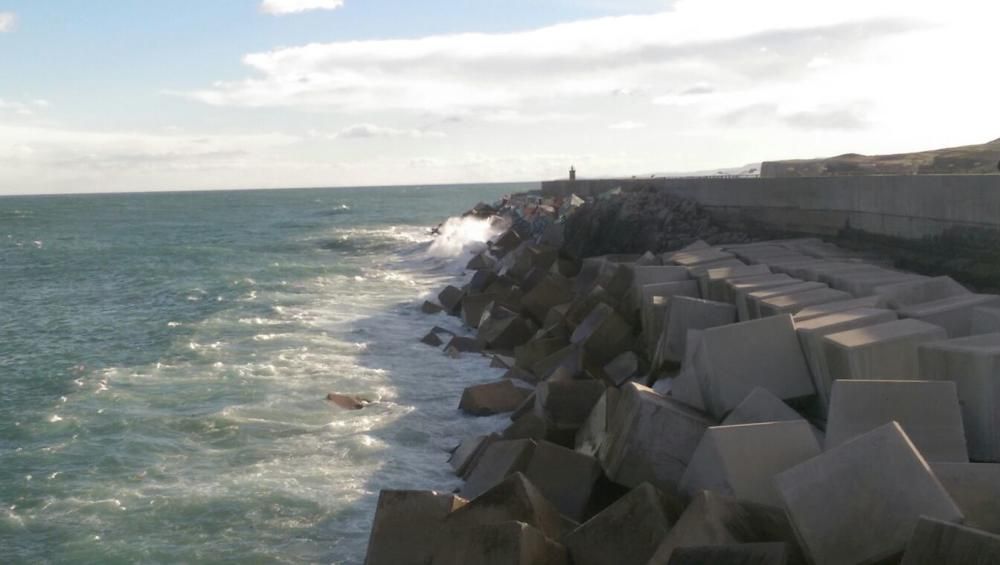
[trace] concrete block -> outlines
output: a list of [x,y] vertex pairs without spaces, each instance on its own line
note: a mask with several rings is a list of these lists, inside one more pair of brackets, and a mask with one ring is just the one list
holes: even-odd
[[550,308],[571,302],[571,283],[564,277],[549,274],[542,278],[540,282],[524,295],[521,301],[523,307],[527,314],[540,324],[544,323]]
[[457,357],[462,353],[481,353],[482,347],[476,338],[460,336],[455,336],[450,339],[444,349],[445,353],[453,357]]
[[891,423],[871,431],[776,476],[775,483],[798,534],[815,565],[873,562],[891,557],[903,551],[921,515],[954,522],[963,518],[960,510],[930,470],[927,464],[898,424]]
[[614,388],[608,388],[592,409],[586,420],[577,432],[575,439],[575,448],[579,453],[596,457],[607,436],[608,424],[613,418],[613,414],[620,394],[619,390]]
[[425,301],[421,307],[421,311],[426,314],[437,314],[444,311],[443,307],[437,304],[433,303],[429,301]]
[[880,381],[844,380],[833,383],[825,447],[828,451],[860,435],[894,421],[898,423],[925,459],[934,462],[968,462],[968,455],[955,383],[940,381]]
[[1000,563],[1000,536],[945,521],[921,517],[915,528],[900,565],[986,565]]
[[695,369],[707,411],[718,419],[738,406],[757,387],[765,388],[783,400],[802,398],[815,394],[815,389],[795,332],[791,316],[786,314],[753,321],[707,329],[702,332],[701,341],[695,353]]
[[701,386],[696,368],[697,360],[700,354],[700,348],[702,336],[702,330],[690,330],[686,342],[685,354],[681,370],[676,377],[672,379],[670,390],[671,397],[699,411],[705,411],[706,405],[701,390]]
[[440,292],[438,296],[439,302],[447,313],[453,315],[458,315],[461,307],[461,302],[465,295],[464,291],[454,286],[448,286]]
[[969,336],[973,334],[972,328],[973,313],[976,308],[1000,305],[1000,296],[989,294],[966,294],[929,302],[903,307],[898,310],[901,317],[917,319],[943,327],[952,338]]
[[753,503],[710,491],[703,491],[692,500],[679,520],[675,523],[666,537],[662,539],[648,565],[668,565],[678,549],[684,548],[754,543],[784,543],[788,550],[790,563],[804,563],[802,552],[786,513],[780,508]]
[[794,314],[807,307],[832,302],[850,299],[851,295],[845,292],[827,288],[787,295],[777,295],[758,301],[758,307],[761,317],[773,316],[786,313]]
[[583,518],[595,484],[602,473],[601,467],[595,457],[586,455],[567,448],[543,441],[538,443],[526,470],[525,475],[554,506],[564,515],[579,522]]
[[839,312],[861,308],[874,308],[885,309],[885,302],[882,297],[874,296],[838,301],[812,306],[805,308],[794,315],[794,319],[796,323],[804,322],[813,318],[821,317]]
[[533,337],[536,328],[527,319],[520,316],[502,319],[492,318],[485,319],[480,325],[477,339],[491,350],[512,351],[518,346],[528,342]]
[[581,344],[596,364],[601,365],[606,364],[631,347],[634,341],[631,327],[609,306],[605,304],[598,304],[572,334],[571,339],[572,344]]
[[538,529],[522,522],[510,521],[501,523],[474,527],[465,531],[459,536],[445,541],[439,544],[429,565],[569,565],[568,556],[564,547],[548,538]]
[[779,273],[769,273],[767,274],[741,276],[727,279],[722,282],[722,288],[720,301],[735,304],[735,299],[734,288],[740,289],[752,286],[757,283],[764,283],[755,289],[766,288],[770,282],[771,286],[779,285],[783,283],[788,284],[798,281],[785,274]]
[[752,292],[761,291],[794,285],[803,283],[800,279],[792,278],[785,274],[776,274],[764,279],[743,281],[734,280],[727,282],[727,293],[728,301],[737,306],[739,319],[743,321],[750,319],[749,309],[747,295]]
[[478,459],[485,451],[487,447],[499,439],[499,434],[495,434],[484,435],[471,437],[464,439],[450,456],[449,461],[456,475],[465,478]]
[[475,273],[468,285],[468,290],[473,293],[482,293],[498,279],[498,275],[492,270],[480,270]]
[[812,377],[818,396],[820,412],[825,417],[829,403],[829,397],[832,383],[827,364],[824,338],[829,335],[897,320],[896,314],[890,310],[870,308],[858,308],[795,322],[796,331]]
[[507,379],[468,387],[464,391],[460,402],[459,409],[468,414],[476,416],[487,416],[505,412],[513,412],[532,392],[530,387],[518,386],[513,380]]
[[979,335],[1000,332],[1000,308],[994,307],[981,307],[973,307],[970,333],[973,335]]
[[674,550],[668,565],[704,565],[708,564],[727,565],[786,565],[788,561],[788,548],[786,543],[754,543],[752,544],[741,544],[710,546],[684,547]]
[[473,295],[467,295],[462,299],[460,308],[461,312],[461,317],[465,325],[474,328],[478,328],[484,312],[486,308],[496,300],[497,294],[475,294]]
[[862,297],[877,294],[876,289],[883,286],[926,279],[926,277],[913,274],[883,269],[878,271],[862,272],[855,272],[843,274],[830,275],[830,285],[834,288],[848,292],[857,297]]
[[932,463],[931,468],[935,475],[961,510],[965,518],[964,524],[996,534],[1000,534],[1000,496],[1000,464],[984,463]]
[[536,445],[535,441],[525,439],[497,441],[487,446],[485,450],[469,471],[468,477],[460,492],[461,496],[467,499],[473,499],[504,481],[508,477],[515,473],[522,472],[527,468]]
[[540,339],[533,339],[525,344],[514,348],[515,366],[521,369],[531,371],[533,367],[546,358],[561,350],[565,349],[569,345],[565,340],[557,338],[544,338]]
[[638,374],[640,366],[638,357],[634,352],[628,351],[619,356],[603,367],[603,374],[608,380],[608,384],[615,386],[620,386],[630,379]]
[[382,490],[380,494],[370,536],[365,565],[423,565],[429,561],[437,544],[441,538],[443,522],[449,514],[465,505],[467,501],[453,495],[427,491]]
[[728,259],[722,259],[685,267],[692,278],[698,278],[704,276],[708,270],[715,269],[737,267],[745,266],[745,263],[735,258]]
[[671,283],[665,283],[643,286],[639,320],[643,331],[643,342],[647,350],[652,352],[655,348],[663,331],[664,323],[669,306],[670,298],[674,296],[683,296],[699,298],[700,293],[696,279]]
[[[746,293],[743,298],[746,312],[748,319],[757,319],[761,317],[759,305],[760,301],[771,297],[789,295],[828,288],[825,284],[814,282],[801,282],[794,284],[781,286],[777,287],[767,288]],[[740,297],[738,294],[737,299],[737,305],[739,309],[739,305]]]
[[524,413],[513,419],[512,423],[500,433],[502,440],[528,440],[541,441],[546,440],[549,436],[549,431],[544,420],[532,412]]
[[567,380],[565,381],[548,381],[540,383],[536,389],[535,414],[544,419],[550,428],[575,432],[582,426],[590,414],[594,406],[605,392],[605,387],[601,382],[594,380]]
[[559,512],[521,472],[515,472],[446,517],[444,523],[445,535],[454,536],[477,526],[493,525],[509,521],[519,521],[540,529],[549,539],[561,539],[566,525]]
[[909,380],[918,378],[917,348],[920,344],[944,340],[947,336],[943,328],[917,320],[905,319],[832,334],[823,337],[830,381],[839,380]]
[[703,436],[679,484],[681,494],[692,497],[702,490],[709,490],[762,504],[781,506],[781,500],[773,485],[773,476],[820,454],[821,448],[808,422],[800,419],[792,421],[710,427]]
[[722,426],[732,426],[746,424],[805,420],[802,416],[773,394],[766,389],[757,387],[722,421]]
[[646,565],[661,539],[669,532],[671,525],[679,515],[679,504],[668,501],[666,495],[648,483],[643,483],[616,502],[573,531],[564,540],[575,565]]
[[664,490],[674,490],[706,428],[716,423],[709,417],[678,402],[661,396],[649,388],[633,383],[628,383],[622,387],[617,404],[609,422],[607,435],[598,455],[606,474],[612,480],[630,488],[647,481]]
[[993,333],[924,344],[919,347],[920,378],[952,382],[956,384],[970,457],[975,461],[1000,463],[1000,333]]
[[689,330],[702,330],[719,326],[735,323],[737,318],[736,307],[730,304],[686,297],[674,297],[670,302],[667,312],[664,329],[661,338],[659,358],[666,361],[681,362],[686,350],[687,334]]
[[671,254],[664,258],[664,264],[668,263],[688,267],[696,266],[702,264],[735,258],[734,254],[713,248],[690,251],[683,251]]
[[540,380],[549,380],[558,372],[572,378],[582,372],[583,368],[583,348],[578,345],[569,345],[536,362],[530,369],[533,374]]
[[723,291],[726,281],[736,278],[757,275],[764,275],[772,273],[767,265],[746,265],[738,266],[709,269],[702,275],[698,278],[701,294],[704,298],[717,301],[725,300]]
[[884,297],[891,308],[898,309],[913,305],[936,301],[942,299],[971,294],[969,290],[949,277],[943,277],[926,278],[879,286],[874,293]]

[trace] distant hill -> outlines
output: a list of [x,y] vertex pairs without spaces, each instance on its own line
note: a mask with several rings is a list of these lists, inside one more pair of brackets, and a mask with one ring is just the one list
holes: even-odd
[[761,167],[761,177],[803,177],[865,175],[970,174],[1000,174],[1000,139],[988,143],[912,153],[872,156],[856,154],[847,154],[831,158],[764,162]]

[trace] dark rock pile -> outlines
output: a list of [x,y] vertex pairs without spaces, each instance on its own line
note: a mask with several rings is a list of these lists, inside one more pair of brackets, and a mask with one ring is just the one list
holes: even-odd
[[747,234],[728,230],[714,222],[709,213],[694,201],[659,192],[651,187],[634,189],[614,197],[598,199],[585,205],[567,218],[565,230],[565,250],[577,257],[589,257],[613,253],[642,253],[648,250],[659,252],[679,249],[700,240],[713,244],[722,243],[742,243],[750,240]]

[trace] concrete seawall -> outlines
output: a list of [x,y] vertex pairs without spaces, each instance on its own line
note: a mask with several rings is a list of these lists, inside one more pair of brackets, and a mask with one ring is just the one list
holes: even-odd
[[595,195],[620,187],[626,191],[638,186],[649,187],[696,201],[728,225],[763,229],[768,231],[836,237],[846,231],[859,231],[874,235],[911,240],[933,237],[974,237],[980,240],[984,234],[1000,236],[1000,175],[927,175],[923,176],[880,176],[793,178],[734,178],[612,179],[543,182],[542,192],[547,195]]

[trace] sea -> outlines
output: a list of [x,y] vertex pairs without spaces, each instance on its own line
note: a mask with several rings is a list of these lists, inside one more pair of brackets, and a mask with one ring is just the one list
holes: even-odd
[[[0,197],[0,563],[363,563],[379,489],[453,490],[460,485],[447,463],[448,452],[461,438],[499,429],[503,417],[470,418],[456,410],[464,387],[498,378],[503,373],[478,354],[454,359],[418,341],[435,324],[468,336],[457,319],[423,313],[419,305],[447,284],[463,281],[463,265],[496,231],[487,221],[457,217],[479,201],[492,202],[509,193],[538,188],[531,184]],[[329,392],[357,394],[373,402],[361,411],[345,411],[324,400]],[[438,237],[429,229],[444,222]]]

